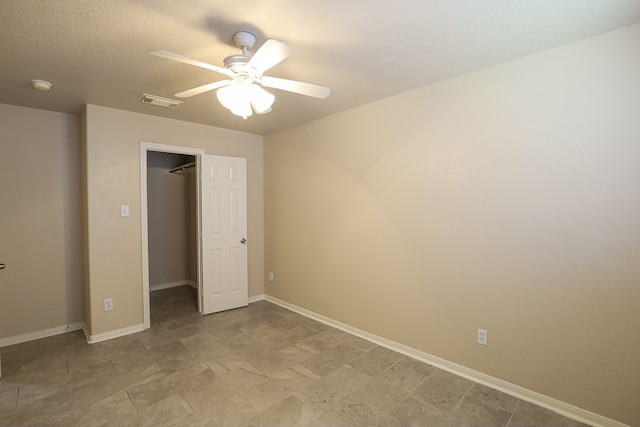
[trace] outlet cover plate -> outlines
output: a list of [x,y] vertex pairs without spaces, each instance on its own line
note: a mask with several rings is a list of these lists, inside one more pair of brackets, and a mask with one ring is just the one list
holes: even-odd
[[477,329],[477,343],[483,345],[488,345],[488,334],[487,330],[479,329]]

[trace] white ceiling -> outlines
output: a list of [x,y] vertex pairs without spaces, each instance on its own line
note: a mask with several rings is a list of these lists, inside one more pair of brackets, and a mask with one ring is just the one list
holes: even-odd
[[[261,134],[265,134],[366,103],[513,59],[640,22],[640,0],[238,0],[0,0],[0,102],[9,104],[76,114],[87,103]],[[213,91],[187,99],[179,109],[171,110],[139,103],[142,92],[172,98],[174,93],[224,78],[222,74],[152,56],[150,50],[165,49],[221,66],[223,57],[240,52],[233,45],[232,36],[238,30],[248,30],[257,36],[257,47],[268,38],[280,39],[293,47],[294,54],[265,74],[325,85],[331,87],[331,95],[325,101],[274,90],[276,100],[271,113],[243,119],[233,115],[219,104]],[[51,81],[54,85],[50,92],[36,91],[28,84],[32,78]]]

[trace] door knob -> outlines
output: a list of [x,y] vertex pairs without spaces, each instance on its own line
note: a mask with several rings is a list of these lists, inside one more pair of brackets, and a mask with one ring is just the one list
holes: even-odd
[[243,244],[246,244],[247,241],[246,238],[242,238],[240,242]]
[[4,263],[0,263],[0,270],[1,270],[5,269],[5,265]]

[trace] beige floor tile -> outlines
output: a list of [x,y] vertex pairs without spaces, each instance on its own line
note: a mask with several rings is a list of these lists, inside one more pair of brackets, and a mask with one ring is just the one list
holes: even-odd
[[371,350],[377,346],[378,345],[374,343],[365,339],[355,336],[350,336],[345,342],[357,348],[367,351]]
[[313,405],[316,409],[325,410],[334,405],[372,380],[370,376],[349,368],[341,367],[312,383],[295,396],[304,402]]
[[259,326],[245,329],[245,327],[241,328],[242,332],[237,335],[221,338],[220,341],[223,345],[232,350],[241,347],[260,343],[280,340],[285,337],[285,333],[269,326],[265,325],[261,325]]
[[280,340],[276,340],[265,343],[269,346],[275,350],[281,350],[281,349],[293,346],[301,341],[319,334],[319,332],[308,327],[303,325],[293,329],[286,331],[283,336]]
[[[163,327],[170,331],[182,328],[196,324],[200,323],[201,319],[200,320],[201,315],[198,313],[192,313],[194,314],[186,315],[176,319],[170,320],[163,322]],[[175,315],[174,312],[170,314]]]
[[451,412],[462,399],[469,390],[473,384],[471,381],[441,370],[436,370],[410,394],[411,397],[425,403],[430,405],[447,413]]
[[272,406],[263,412],[258,414],[246,422],[242,427],[282,427],[286,426],[293,427],[300,427],[310,425],[321,425],[313,421],[323,413],[314,406],[303,402],[295,396],[291,396]]
[[343,332],[336,329],[329,329],[324,332],[318,334],[297,343],[296,346],[306,351],[313,353],[319,353],[334,347],[350,338],[351,336]]
[[117,373],[122,374],[129,371],[143,369],[163,358],[168,357],[173,354],[184,352],[184,346],[178,340],[152,349],[149,349],[143,346],[136,350],[114,354],[111,361]]
[[229,358],[234,360],[243,361],[251,363],[255,360],[264,358],[273,355],[275,352],[273,348],[261,342],[257,342],[249,340],[240,346],[234,347],[231,351]]
[[213,379],[215,375],[205,364],[197,364],[184,369],[146,383],[128,388],[127,391],[134,407],[139,408],[153,404],[175,393],[190,389]]
[[324,376],[345,364],[349,363],[354,359],[364,353],[364,350],[355,347],[350,344],[343,342],[320,353],[309,358],[300,364],[301,365],[320,376]]
[[0,377],[0,393],[1,393],[12,390],[17,390],[18,388],[21,384],[5,379],[7,378],[1,379]]
[[315,381],[292,370],[281,371],[277,376],[267,379],[256,386],[245,390],[240,393],[240,396],[259,412],[263,411],[277,403],[294,394],[301,391],[302,389]]
[[548,410],[524,401],[520,400],[508,425],[510,427],[574,427],[574,421]]
[[14,409],[17,407],[18,389],[16,386],[16,388],[10,389],[0,393],[0,411],[7,411],[10,409]]
[[182,395],[196,413],[202,412],[206,412],[209,407],[233,395],[237,394],[238,390],[238,385],[229,382],[223,377],[216,377],[208,381],[191,388],[181,391]]
[[191,351],[185,348],[181,348],[174,352],[162,355],[156,358],[157,363],[165,373],[170,374],[178,371],[190,366],[204,363],[207,364],[226,355],[230,354],[230,350],[221,345],[215,345],[211,350]]
[[200,333],[190,336],[179,339],[186,349],[193,352],[212,351],[228,351],[228,348],[224,346],[221,342],[210,333],[203,332],[205,333]]
[[[289,312],[290,313],[281,313],[278,318],[266,321],[271,326],[284,332],[288,332],[292,331],[301,327],[305,327],[308,323],[308,318],[298,314]],[[314,332],[318,333],[317,331]]]
[[406,427],[443,426],[446,415],[444,412],[434,407],[423,403],[411,398],[407,398],[389,412],[397,419],[398,419],[401,426]]
[[407,356],[406,356],[402,358],[396,363],[401,366],[411,370],[427,377],[433,373],[437,369],[431,365]]
[[409,392],[401,388],[379,380],[374,378],[363,387],[351,394],[349,398],[363,402],[375,408],[385,412],[388,412],[397,407],[400,403],[404,401]]
[[222,360],[220,364],[229,371],[222,376],[226,381],[232,384],[240,391],[248,388],[253,387],[266,380],[268,377],[251,364],[247,362],[234,360],[228,361]]
[[474,384],[468,394],[469,396],[474,397],[508,411],[513,412],[518,402],[518,399],[505,393],[493,389],[479,384]]
[[403,357],[401,354],[379,346],[377,346],[368,351],[358,358],[349,362],[349,366],[356,370],[371,376],[376,376],[392,365]]
[[68,422],[67,426],[88,427],[98,427],[111,424],[127,425],[121,421],[124,419],[133,419],[137,417],[137,412],[133,407],[126,391],[121,391],[93,403],[82,407],[82,409],[78,408],[68,412],[62,420]]
[[56,377],[62,377],[67,375],[68,371],[66,359],[59,357],[54,357],[38,358],[35,354],[29,357],[11,361],[4,361],[4,350],[3,348],[2,371],[3,376],[1,381],[17,384],[30,384],[52,379]]
[[290,368],[298,373],[311,379],[315,379],[316,380],[321,378],[320,376],[314,373],[301,365],[294,365]]
[[125,388],[142,384],[164,376],[157,365],[151,365],[146,369],[138,371],[132,371],[120,376],[111,376],[84,384],[60,389],[60,392],[34,401],[23,406],[24,409],[31,412],[43,414],[76,412],[83,413],[88,408],[114,395],[124,393],[130,406],[132,406]]
[[396,363],[388,368],[376,377],[381,381],[399,387],[409,392],[413,391],[416,388],[425,380],[426,376],[404,367]]
[[54,395],[59,394],[63,391],[68,391],[105,378],[116,375],[116,373],[111,363],[107,361],[78,370],[59,377],[37,383],[29,384],[20,388],[18,398],[18,406],[26,405],[36,400],[42,399]]
[[180,421],[180,427],[235,427],[243,424],[253,417],[257,415],[257,411],[250,406],[246,401],[237,395],[231,395],[225,399],[209,405],[205,411],[193,414]]
[[286,369],[306,361],[314,356],[314,355],[299,348],[294,346],[291,346],[280,350],[271,354],[261,357],[250,358],[252,364],[260,371],[269,376],[273,376]]
[[321,333],[324,332],[335,329],[333,327],[321,322],[311,319],[307,319],[307,321],[306,326],[307,326]]
[[371,427],[375,426],[384,427],[390,427],[401,426],[400,421],[390,414],[371,406],[364,402],[351,398],[347,398],[324,412],[317,418],[313,421],[312,425],[325,426],[348,426],[352,427],[363,426]]
[[90,346],[83,345],[82,347],[77,349],[69,354],[65,356],[66,364],[69,372],[73,371],[77,371],[96,364],[111,361],[111,355],[102,348],[97,348]]
[[175,393],[149,406],[144,407],[137,413],[137,417],[131,417],[127,416],[117,421],[122,421],[122,425],[133,425],[143,427],[169,427],[180,426],[184,420],[194,413],[189,405],[180,394]]
[[512,413],[482,400],[470,396],[466,396],[458,407],[457,406],[446,420],[446,426],[455,427],[484,427],[488,426],[497,427],[505,427],[511,418]]

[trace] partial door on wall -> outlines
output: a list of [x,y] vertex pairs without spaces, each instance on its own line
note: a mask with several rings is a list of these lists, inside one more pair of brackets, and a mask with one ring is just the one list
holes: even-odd
[[200,189],[201,201],[202,253],[202,273],[201,277],[202,313],[207,314],[241,307],[248,305],[247,214],[247,194],[246,159],[221,156],[201,155],[201,184]]

